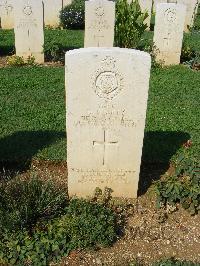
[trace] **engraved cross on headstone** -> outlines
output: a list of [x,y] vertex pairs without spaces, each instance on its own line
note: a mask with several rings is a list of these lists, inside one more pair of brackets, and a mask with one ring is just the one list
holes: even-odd
[[164,39],[164,47],[165,49],[169,49],[169,48],[171,45],[172,40],[171,35],[171,34],[169,31],[167,35]]
[[100,33],[96,35],[94,35],[94,39],[96,40],[97,38],[97,43],[98,41],[97,46],[98,47],[100,47],[100,38],[104,38],[104,35],[103,37]]
[[104,129],[103,134],[103,140],[101,141],[93,141],[93,146],[102,145],[103,145],[103,152],[102,161],[102,165],[105,165],[106,163],[106,152],[107,146],[116,145],[118,144],[118,141],[107,141],[106,135],[106,131]]

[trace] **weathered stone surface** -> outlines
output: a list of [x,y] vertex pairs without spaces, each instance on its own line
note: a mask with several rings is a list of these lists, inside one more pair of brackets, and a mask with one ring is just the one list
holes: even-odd
[[185,5],[175,4],[163,3],[157,5],[155,22],[154,33],[154,43],[158,51],[156,51],[156,60],[165,64],[163,65],[179,64],[180,62],[181,49],[182,47],[183,33],[186,10]]
[[156,5],[159,3],[173,3],[182,4],[186,6],[186,14],[184,27],[184,31],[188,32],[190,27],[192,27],[193,26],[195,13],[197,12],[197,8],[199,1],[197,0],[154,0],[154,12],[156,9]]
[[56,27],[59,26],[60,22],[59,16],[60,12],[62,9],[63,5],[63,1],[61,0],[43,0],[44,6],[44,21],[46,26]]
[[1,27],[3,29],[12,29],[14,26],[14,12],[13,7],[14,9],[13,0],[0,0],[0,11]]
[[69,195],[85,196],[92,195],[96,187],[103,188],[108,187],[114,190],[114,196],[135,198],[137,194],[139,176],[144,132],[146,111],[148,94],[151,59],[149,54],[143,52],[130,49],[110,48],[88,48],[67,52],[65,57],[66,67],[66,86],[67,126],[67,147],[68,181]]
[[62,0],[62,3],[63,7],[64,7],[71,4],[72,2],[72,0]]
[[184,4],[186,7],[186,14],[184,30],[187,32],[189,31],[189,28],[193,26],[195,13],[197,4],[198,4],[198,0],[177,0],[177,3],[182,4]]
[[153,0],[153,12],[156,12],[156,8],[157,4],[163,3],[167,3],[167,0]]
[[15,39],[16,55],[26,58],[31,55],[35,57],[35,61],[39,63],[43,63],[44,61],[43,46],[44,42],[43,21],[43,5],[41,0],[18,0],[14,7],[15,27],[14,29],[15,33]]
[[114,42],[114,35],[115,13],[115,3],[111,1],[105,0],[91,0],[85,2],[85,34],[84,47],[112,47]]

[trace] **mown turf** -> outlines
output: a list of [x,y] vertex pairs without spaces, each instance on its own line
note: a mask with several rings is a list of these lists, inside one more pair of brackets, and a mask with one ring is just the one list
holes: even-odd
[[[71,49],[83,47],[83,43],[84,33],[82,30],[75,30],[77,31],[71,30],[59,30],[55,29],[55,30],[50,29],[46,29],[44,33],[45,39],[45,43],[53,42],[62,44],[64,48],[66,51]],[[14,38],[14,31],[12,30],[4,30],[0,29],[0,55],[11,55],[15,53]]]
[[[11,160],[22,160],[36,158],[52,160],[66,160],[65,115],[64,69],[64,67],[23,67],[21,68],[0,68],[0,97],[1,101],[0,108],[0,161]],[[200,125],[199,121],[200,113],[200,106],[199,102],[200,90],[199,86],[200,82],[200,72],[193,71],[183,66],[169,67],[171,68],[153,70],[151,76],[146,129],[143,153],[143,160],[150,162],[168,162],[186,140],[192,138],[194,144],[192,150],[194,156],[199,158],[200,136]]]
[[[45,44],[52,42],[57,43],[61,43],[64,48],[65,51],[76,48],[80,48],[83,47],[84,41],[84,31],[82,30],[56,30],[58,29],[52,30],[47,30],[46,28],[45,33]],[[14,54],[15,50],[14,43],[14,31],[12,30],[4,30],[0,29],[0,55],[9,55]],[[200,51],[200,32],[196,31],[195,31],[191,33],[185,33],[184,35],[184,39],[183,43],[187,46],[189,46],[192,50],[196,51]],[[145,32],[142,38],[141,44],[141,48],[142,48],[148,43],[153,43],[153,32]]]

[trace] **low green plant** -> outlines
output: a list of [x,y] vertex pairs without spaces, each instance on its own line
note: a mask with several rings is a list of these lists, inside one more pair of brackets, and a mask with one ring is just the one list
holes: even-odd
[[192,50],[190,46],[185,44],[184,42],[183,45],[181,53],[181,62],[184,62],[189,61],[193,59],[195,55],[195,51],[193,49]]
[[156,184],[157,202],[157,206],[160,207],[168,205],[174,205],[179,202],[183,208],[188,210],[192,216],[200,211],[200,166],[199,161],[193,159],[188,156],[187,150],[191,144],[187,142],[184,148],[183,153],[179,155],[175,162],[175,170],[173,175],[166,176],[163,180],[158,181]]
[[194,52],[194,53],[193,57],[189,60],[184,62],[183,64],[187,66],[192,69],[199,70],[200,70],[200,52]]
[[19,230],[25,228],[32,228],[40,220],[48,219],[59,215],[63,212],[63,208],[66,206],[68,199],[67,200],[66,190],[55,185],[54,181],[44,181],[38,177],[33,177],[33,178],[25,180],[16,179],[5,182],[0,183],[0,230],[7,229],[8,231]]
[[54,41],[50,41],[52,42],[47,42],[44,44],[44,48],[45,60],[50,61],[56,62],[57,61],[64,61],[64,47],[61,43]]
[[21,66],[25,65],[25,61],[24,61],[23,57],[18,56],[14,55],[7,57],[7,64],[10,66]]
[[85,0],[73,0],[71,4],[64,7],[60,14],[60,22],[61,26],[65,29],[84,29],[85,17]]
[[147,24],[145,24],[145,20],[148,16],[148,12],[142,13],[141,10],[138,0],[133,1],[129,4],[127,0],[117,0],[116,5],[116,12],[115,33],[115,45],[119,47],[128,48],[137,48],[142,35],[147,28]]
[[18,66],[33,65],[35,64],[35,57],[33,56],[29,56],[25,59],[26,58],[22,57],[16,55],[12,55],[12,56],[7,57],[7,64],[10,66]]
[[116,239],[116,217],[113,211],[100,204],[94,203],[90,203],[89,201],[78,199],[72,199],[68,206],[65,209],[65,214],[57,218],[55,218],[47,222],[39,222],[31,231],[24,230],[11,233],[5,230],[2,234],[0,241],[0,262],[5,264],[14,265],[48,265],[50,261],[59,261],[63,255],[68,255],[70,251],[79,248],[85,248],[111,245]]

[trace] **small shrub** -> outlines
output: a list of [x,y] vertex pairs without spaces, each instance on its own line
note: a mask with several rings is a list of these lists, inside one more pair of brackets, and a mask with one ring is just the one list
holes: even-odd
[[71,4],[63,8],[63,9],[60,14],[60,18],[61,26],[65,29],[84,29],[85,19],[85,0],[73,0]]
[[23,57],[18,56],[14,55],[7,57],[7,64],[10,66],[21,66],[25,65],[25,63]]
[[183,43],[183,45],[181,53],[181,62],[184,62],[189,61],[193,59],[195,55],[195,53],[191,48],[189,45],[185,45],[185,43]]
[[173,175],[167,176],[163,180],[156,182],[157,202],[157,206],[160,207],[168,205],[174,205],[179,202],[185,210],[186,209],[193,215],[200,211],[200,166],[199,161],[190,158],[187,153],[188,146],[190,142],[186,142],[183,154],[180,154],[175,163],[175,170]]
[[39,223],[34,227],[31,233],[26,230],[18,231],[12,235],[10,232],[4,231],[0,240],[0,262],[9,264],[10,265],[48,265],[50,261],[59,261],[63,255],[68,255],[71,250],[79,248],[84,248],[98,246],[107,246],[113,243],[116,238],[116,227],[115,229],[116,219],[115,214],[110,209],[106,208],[99,204],[89,202],[85,200],[73,199],[65,210],[66,213],[58,218],[53,219],[47,222]]
[[141,10],[138,0],[133,1],[129,4],[127,0],[117,0],[116,5],[116,13],[115,34],[115,45],[119,47],[130,48],[137,48],[138,45],[142,35],[147,27],[147,24],[144,23],[145,19],[148,17],[148,13],[142,13]]
[[44,44],[44,48],[45,60],[50,61],[56,62],[57,61],[64,61],[64,46],[62,44],[55,41],[50,41],[52,42],[47,42]]
[[19,230],[23,228],[30,228],[34,226],[39,220],[48,218],[56,216],[63,212],[63,208],[66,206],[67,202],[66,190],[63,188],[59,188],[51,181],[43,181],[37,177],[33,177],[32,179],[23,181],[15,179],[4,183],[0,183],[0,230],[4,228],[10,231],[15,230]]
[[16,55],[12,55],[12,56],[7,57],[7,64],[10,66],[18,66],[33,65],[35,64],[35,57],[33,56],[29,56],[25,59],[22,57]]
[[184,62],[183,64],[187,66],[192,69],[199,70],[200,70],[200,52],[194,52],[194,53],[193,57],[189,60]]

